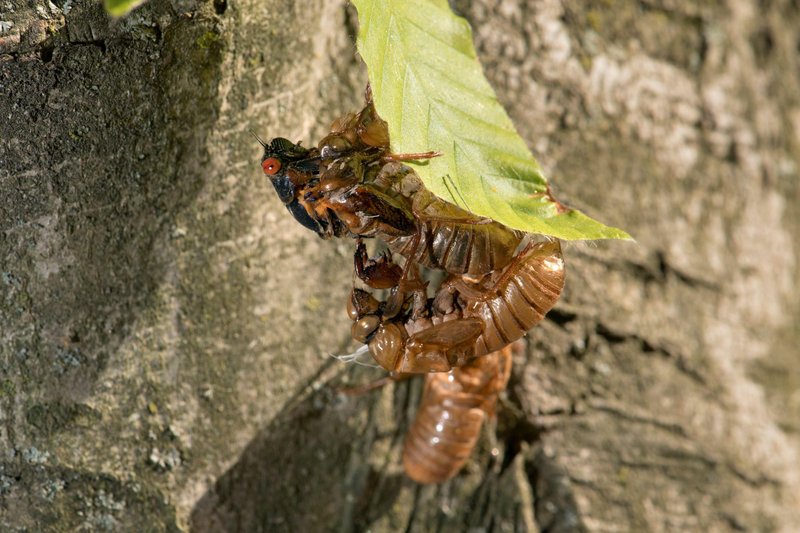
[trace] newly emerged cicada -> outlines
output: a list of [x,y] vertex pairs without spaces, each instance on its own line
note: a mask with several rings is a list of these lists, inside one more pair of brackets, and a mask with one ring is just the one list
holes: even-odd
[[[280,137],[263,144],[262,169],[294,219],[323,238],[350,237],[357,240],[353,271],[366,288],[353,288],[348,305],[353,339],[365,345],[357,353],[369,352],[379,365],[393,374],[420,373],[428,374],[423,402],[405,445],[404,464],[409,476],[421,483],[442,482],[456,474],[471,453],[484,418],[493,414],[497,394],[505,388],[510,371],[509,345],[538,323],[557,301],[563,288],[565,271],[560,244],[556,239],[535,241],[523,233],[449,203],[433,195],[403,162],[438,157],[439,153],[391,154],[387,124],[377,115],[368,88],[365,108],[334,121],[330,133],[310,149]],[[361,239],[376,238],[387,244],[388,252],[370,260]],[[420,268],[444,272],[444,280],[433,288],[423,280]],[[377,290],[389,293],[379,300]]]

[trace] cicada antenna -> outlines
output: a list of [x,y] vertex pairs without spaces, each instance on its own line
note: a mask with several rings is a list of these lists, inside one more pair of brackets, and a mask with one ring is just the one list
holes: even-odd
[[251,129],[249,131],[262,146],[262,147],[267,148],[267,144]]

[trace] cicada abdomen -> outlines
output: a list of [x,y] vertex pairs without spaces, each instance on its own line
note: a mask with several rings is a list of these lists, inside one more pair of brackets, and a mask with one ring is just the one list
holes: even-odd
[[477,442],[484,421],[493,416],[498,395],[506,387],[511,371],[511,348],[507,346],[501,350],[472,360],[467,364],[446,373],[432,373],[427,375],[422,400],[415,419],[406,437],[403,454],[404,469],[410,478],[422,484],[441,483],[451,478],[464,466]]
[[529,247],[517,257],[507,269],[494,273],[481,283],[474,284],[459,280],[451,284],[462,300],[464,318],[478,318],[484,325],[484,330],[474,345],[474,356],[478,356],[498,349],[521,338],[527,331],[540,322],[561,296],[565,280],[565,268],[559,240],[539,242]]

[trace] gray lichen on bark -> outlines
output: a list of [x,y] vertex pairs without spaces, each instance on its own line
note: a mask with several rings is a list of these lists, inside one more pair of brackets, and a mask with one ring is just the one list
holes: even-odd
[[291,220],[258,170],[259,147],[248,131],[314,142],[335,116],[358,107],[366,77],[353,48],[354,11],[338,1],[152,1],[123,20],[111,21],[93,1],[35,3],[9,0],[1,10],[0,80],[0,528],[11,530],[399,530],[718,530],[792,530],[800,528],[798,295],[800,84],[800,11],[790,2],[558,2],[553,0],[453,2],[473,24],[479,54],[503,104],[548,172],[562,200],[635,235],[637,243],[574,244],[567,247],[568,282],[564,298],[546,322],[530,333],[528,352],[516,356],[514,374],[496,426],[486,431],[474,460],[459,478],[441,487],[418,487],[403,477],[398,457],[421,384],[412,380],[357,399],[337,394],[338,387],[380,377],[376,372],[341,365],[327,355],[351,348],[343,303],[349,288],[352,242],[322,242]]

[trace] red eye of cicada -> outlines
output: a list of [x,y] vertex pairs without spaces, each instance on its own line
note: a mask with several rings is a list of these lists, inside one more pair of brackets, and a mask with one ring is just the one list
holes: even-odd
[[265,173],[265,174],[272,175],[276,174],[281,168],[281,164],[279,160],[275,158],[268,158],[262,162],[262,167]]

